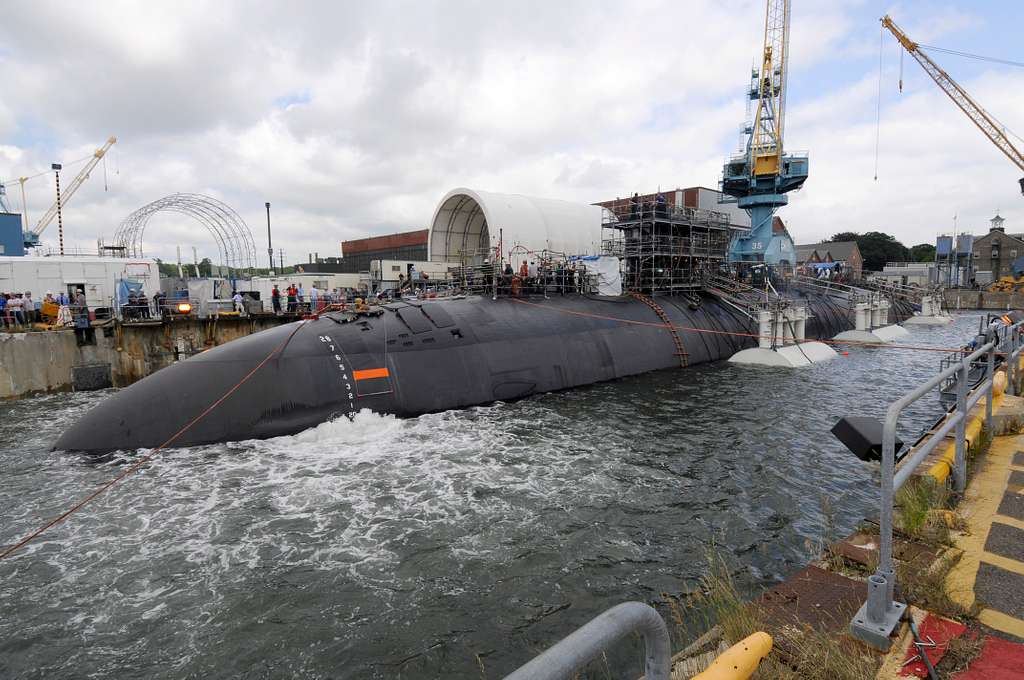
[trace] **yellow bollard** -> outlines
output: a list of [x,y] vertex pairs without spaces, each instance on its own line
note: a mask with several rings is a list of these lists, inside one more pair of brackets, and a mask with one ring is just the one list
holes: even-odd
[[756,632],[728,649],[715,659],[707,669],[691,680],[746,680],[756,671],[760,663],[771,651],[773,642],[771,636],[764,632]]

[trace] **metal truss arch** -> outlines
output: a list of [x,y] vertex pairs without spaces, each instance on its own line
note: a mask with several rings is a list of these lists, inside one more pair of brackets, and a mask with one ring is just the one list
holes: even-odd
[[151,217],[158,212],[171,212],[184,215],[196,220],[208,230],[217,244],[221,264],[231,269],[253,269],[256,261],[256,249],[251,231],[242,218],[228,205],[212,197],[189,193],[176,193],[152,202],[133,212],[122,221],[115,232],[114,241],[123,251],[126,257],[144,257],[143,236]]

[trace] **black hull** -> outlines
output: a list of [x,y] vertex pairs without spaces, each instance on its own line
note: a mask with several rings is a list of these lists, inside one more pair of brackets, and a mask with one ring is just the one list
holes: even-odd
[[[113,395],[84,416],[61,436],[54,448],[93,452],[154,447],[163,444],[230,390],[237,389],[171,443],[176,447],[289,435],[362,408],[405,417],[530,396],[680,366],[680,359],[671,333],[651,308],[634,298],[560,297],[521,300],[473,298],[390,305],[382,315],[361,317],[349,323],[341,313],[271,329],[228,343],[166,368]],[[724,359],[754,344],[756,339],[732,334],[757,332],[746,316],[709,297],[694,311],[683,298],[659,297],[658,302],[678,330],[689,366]],[[807,338],[825,339],[853,327],[845,311],[825,298],[811,298]],[[260,362],[284,344],[284,348],[246,379]]]

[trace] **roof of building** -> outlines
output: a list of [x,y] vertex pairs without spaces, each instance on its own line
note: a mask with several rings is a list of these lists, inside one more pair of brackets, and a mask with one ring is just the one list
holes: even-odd
[[810,244],[808,245],[795,245],[796,258],[798,262],[806,262],[818,249],[820,244]]
[[428,251],[428,260],[458,262],[464,257],[469,260],[480,259],[485,252],[497,246],[500,240],[505,255],[514,247],[520,246],[532,251],[546,250],[572,255],[596,254],[600,251],[602,207],[551,199],[536,198],[517,194],[501,194],[459,187],[447,193],[440,201],[431,222]]
[[855,250],[859,255],[859,249],[855,241],[847,241],[843,242],[825,242],[818,244],[818,248],[829,252],[834,260],[839,261],[850,261]]

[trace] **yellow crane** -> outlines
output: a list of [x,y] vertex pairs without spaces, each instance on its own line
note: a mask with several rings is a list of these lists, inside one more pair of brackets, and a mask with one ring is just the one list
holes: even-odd
[[[88,178],[95,167],[118,140],[112,135],[101,148],[95,150],[87,162],[76,176],[61,193],[60,198],[63,207],[71,197]],[[58,205],[56,200],[45,213],[33,229],[24,231],[24,244],[26,248],[31,248],[39,245],[39,238],[41,234],[57,215],[58,211]],[[24,184],[30,178],[19,178],[22,194],[23,210],[25,201],[24,190]],[[25,219],[27,225],[27,209]]]
[[[920,64],[925,71],[996,147],[1000,149],[1020,170],[1024,172],[1024,155],[1017,149],[1004,132],[1001,125],[982,107],[944,70],[940,67],[921,49],[921,45],[911,40],[893,21],[888,14],[881,19],[882,26],[889,30],[906,51]],[[1024,177],[1018,181],[1024,194]]]

